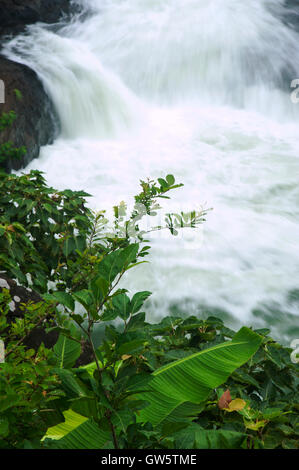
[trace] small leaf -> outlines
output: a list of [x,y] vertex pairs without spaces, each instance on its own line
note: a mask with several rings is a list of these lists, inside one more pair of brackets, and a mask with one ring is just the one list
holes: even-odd
[[222,395],[219,400],[218,403],[218,407],[221,409],[227,409],[229,405],[229,404],[232,400],[229,389],[227,389]]
[[146,299],[151,295],[151,292],[147,291],[141,291],[143,292],[139,292],[134,295],[131,301],[131,313],[134,314],[138,312],[141,308]]
[[127,355],[125,354],[121,356],[121,359],[124,361],[132,357],[131,355]]
[[166,176],[166,180],[169,186],[171,186],[175,183],[175,179],[173,175],[170,174]]
[[254,421],[249,422],[245,422],[245,424],[246,428],[254,431],[258,431],[259,429],[264,427],[267,423],[269,421],[263,420],[259,421],[254,422]]
[[246,405],[246,402],[243,400],[239,398],[233,400],[227,405],[229,406],[224,408],[225,410],[230,412],[243,410]]

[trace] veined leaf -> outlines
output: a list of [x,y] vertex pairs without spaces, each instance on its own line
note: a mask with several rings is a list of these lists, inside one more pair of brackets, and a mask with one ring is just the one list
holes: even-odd
[[98,270],[100,276],[106,279],[108,283],[112,283],[114,279],[130,265],[136,258],[140,244],[134,243],[123,249],[120,249],[105,256],[99,265]]
[[235,449],[240,448],[246,437],[245,434],[233,431],[225,430],[206,430],[197,424],[193,423],[190,426],[175,434],[175,438],[176,448],[183,449]]
[[115,310],[116,310],[118,314],[123,320],[127,320],[130,314],[130,300],[128,296],[124,293],[122,293],[118,295],[114,297],[113,296],[112,303]]
[[226,342],[209,349],[207,349],[166,365],[153,373],[154,378],[149,387],[149,391],[143,394],[142,398],[150,403],[148,407],[141,411],[139,421],[150,422],[154,425],[157,425],[166,419],[174,410],[185,402],[189,402],[199,404],[208,398],[210,391],[224,383],[233,371],[248,361],[253,354],[257,351],[262,341],[262,337],[244,326],[234,337],[232,341]]
[[54,439],[60,439],[80,425],[88,420],[87,418],[77,413],[72,410],[68,410],[63,413],[65,420],[64,422],[57,425],[53,426],[48,429],[46,434],[43,439],[47,438]]
[[69,368],[73,366],[81,353],[81,344],[61,334],[60,335],[57,342],[54,347],[54,354],[58,357],[59,361],[59,368]]
[[109,284],[107,280],[99,276],[98,276],[90,282],[89,287],[89,288],[93,295],[97,306],[99,303],[103,301],[109,290]]
[[134,314],[138,312],[141,308],[146,299],[151,295],[151,292],[147,291],[143,291],[141,292],[137,292],[133,297],[131,301],[131,313]]
[[58,302],[66,307],[74,312],[75,304],[74,300],[71,295],[65,292],[57,291],[56,291],[52,293],[54,294],[44,294],[44,296],[45,300],[54,301]]
[[242,399],[238,398],[233,400],[232,400],[225,409],[226,411],[231,412],[236,411],[240,411],[244,409],[246,405],[246,402]]
[[65,422],[48,429],[46,436],[45,445],[51,448],[68,449],[99,449],[103,448],[105,444],[111,440],[111,434],[105,430],[101,430],[99,426],[91,419],[87,419],[71,410],[69,410],[64,413],[65,418]]
[[58,376],[61,381],[61,386],[64,391],[69,398],[73,398],[86,397],[90,396],[90,392],[80,379],[73,374],[71,370],[65,369],[54,369],[54,371]]

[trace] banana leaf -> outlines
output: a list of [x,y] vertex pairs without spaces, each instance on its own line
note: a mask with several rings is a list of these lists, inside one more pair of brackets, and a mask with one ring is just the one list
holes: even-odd
[[[211,391],[223,384],[234,371],[249,360],[258,349],[262,341],[262,337],[248,328],[242,327],[232,340],[220,344],[214,347],[204,350],[168,364],[153,373],[154,379],[150,382],[148,390],[138,397],[149,403],[147,407],[141,410],[138,420],[142,422],[150,422],[155,426],[166,420],[175,417],[176,409],[181,417],[190,417],[190,404],[200,404],[207,399]],[[186,413],[183,412],[186,403]],[[195,407],[193,414],[197,412]],[[201,407],[199,405],[198,413]]]

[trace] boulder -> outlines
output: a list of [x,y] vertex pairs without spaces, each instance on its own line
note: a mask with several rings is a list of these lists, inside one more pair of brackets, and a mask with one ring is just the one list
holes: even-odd
[[53,23],[58,22],[62,15],[69,15],[73,7],[71,0],[1,0],[0,27],[0,34],[20,33],[26,25],[32,24],[38,22]]
[[[34,158],[38,157],[41,146],[52,143],[55,137],[59,131],[58,120],[52,103],[45,91],[41,82],[38,78],[35,72],[25,65],[11,61],[0,55],[0,79],[5,83],[5,103],[0,105],[0,115],[4,112],[15,111],[17,118],[12,125],[0,133],[0,143],[11,141],[15,147],[25,146],[28,152],[20,159],[12,159],[6,163],[6,169],[9,173],[12,169],[17,170],[24,167]],[[14,90],[19,90],[20,94]]]
[[[5,104],[1,104],[3,102],[2,89],[0,89],[0,115],[4,112],[15,111],[17,115],[17,119],[11,127],[0,133],[0,144],[10,141],[17,147],[26,146],[27,154],[21,159],[15,159],[8,161],[5,167],[6,171],[17,170],[23,168],[34,158],[38,157],[41,146],[52,143],[59,131],[59,120],[52,104],[35,72],[26,66],[9,60],[0,54],[0,86],[5,83]],[[74,0],[0,0],[0,46],[8,38],[16,35],[25,30],[26,26],[38,22],[57,23],[64,15],[66,19],[71,15],[80,11],[80,5]],[[15,90],[20,90],[23,99],[18,99]]]

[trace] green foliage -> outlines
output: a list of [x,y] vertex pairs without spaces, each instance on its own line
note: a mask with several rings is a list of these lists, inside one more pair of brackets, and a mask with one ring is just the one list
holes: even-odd
[[67,269],[67,262],[74,262],[77,258],[76,250],[84,251],[86,247],[86,235],[90,227],[89,210],[85,207],[84,192],[73,192],[68,190],[59,192],[47,186],[41,172],[31,171],[30,173],[22,176],[0,174],[0,259],[2,268],[6,271],[9,276],[15,278],[25,286],[29,285],[28,276],[29,274],[34,289],[40,292],[46,292],[48,281],[60,282],[63,288],[71,284],[73,273]]
[[[158,324],[145,323],[145,314],[141,312],[132,316],[130,322],[117,327],[107,324],[105,338],[102,345],[96,350],[100,371],[95,363],[69,371],[71,373],[60,376],[62,389],[69,398],[69,409],[75,413],[65,414],[65,423],[49,429],[44,443],[46,447],[57,448],[95,445],[96,423],[99,428],[99,440],[96,448],[114,447],[111,422],[119,448],[289,448],[298,446],[298,367],[290,362],[290,350],[284,348],[260,331],[243,328],[237,334],[224,326],[222,320],[212,317],[204,321],[194,317],[184,319],[177,317],[167,317]],[[274,369],[272,375],[268,370],[273,350],[279,351],[286,389],[277,383],[278,370]],[[232,397],[241,401],[242,405],[230,411],[219,407],[219,398],[228,387]],[[90,433],[91,445],[82,437],[86,429],[82,425],[82,416]],[[155,385],[155,377],[161,376],[161,381]],[[106,415],[107,410],[111,412],[110,423]],[[201,357],[201,364],[191,365]],[[273,394],[266,394],[270,386]]]
[[[110,282],[110,277],[123,275],[127,268],[125,262],[132,267],[131,257],[142,258],[147,254],[146,246],[139,251],[137,245],[130,245],[131,240],[142,241],[145,233],[140,230],[138,224],[140,220],[146,213],[159,208],[154,198],[161,197],[170,190],[181,185],[160,186],[153,182],[140,182],[143,190],[136,198],[136,203],[133,213],[126,218],[117,214],[112,227],[109,227],[109,222],[104,216],[104,212],[92,213],[86,206],[85,197],[90,196],[82,191],[58,191],[47,186],[41,172],[33,171],[21,176],[0,174],[0,263],[9,276],[17,278],[20,283],[27,286],[31,282],[35,290],[44,293],[48,291],[48,280],[57,283],[58,290],[63,292],[67,289],[82,289],[77,295],[84,295],[83,290],[89,288],[91,282]],[[205,212],[197,212],[195,227],[202,223]],[[113,258],[113,265],[111,273],[105,273]],[[141,203],[146,204],[146,211],[140,211]],[[166,228],[172,229],[166,223]],[[102,285],[103,293],[106,287]]]
[[16,119],[16,113],[13,111],[11,111],[7,113],[4,112],[0,117],[0,132],[1,132],[8,127],[10,127]]
[[14,89],[14,92],[17,100],[20,101],[21,101],[23,97],[21,91],[17,89]]
[[49,318],[50,306],[44,303],[23,305],[24,317],[12,319],[8,316],[11,299],[8,290],[4,289],[0,293],[0,337],[4,342],[6,347],[4,363],[0,364],[0,448],[21,448],[34,445],[39,446],[40,440],[48,427],[61,420],[61,415],[52,408],[52,402],[63,394],[57,387],[58,381],[53,371],[56,361],[52,352],[41,345],[38,351],[26,348],[24,343],[36,326],[50,322]]
[[[18,148],[14,147],[13,143],[10,141],[0,144],[0,171],[3,164],[10,158],[15,159],[19,159],[26,154],[26,148],[23,146]],[[4,130],[12,125],[16,119],[16,113],[13,111],[6,113],[5,112],[0,115],[0,133],[4,131]],[[19,90],[15,90],[15,93],[18,100],[21,100],[22,98],[21,92]]]
[[[153,372],[153,379],[150,384],[149,391],[143,395],[144,400],[148,401],[149,405],[141,412],[141,420],[147,420],[156,425],[168,420],[172,421],[176,415],[176,411],[179,407],[180,418],[187,418],[190,412],[189,403],[200,404],[207,399],[211,390],[217,388],[226,381],[231,373],[245,362],[247,362],[260,346],[262,339],[261,337],[247,328],[243,327],[233,338],[232,342],[225,342],[208,349],[199,352],[170,363]],[[201,411],[200,406],[197,410]]]
[[[124,203],[114,208],[114,220],[110,223],[103,211],[95,213],[86,208],[85,193],[49,188],[40,172],[32,171],[23,176],[8,175],[0,177],[0,251],[1,269],[24,285],[30,285],[42,294],[44,300],[36,304],[23,305],[24,317],[8,322],[9,294],[3,289],[1,296],[0,336],[6,341],[7,359],[0,367],[0,434],[2,447],[83,448],[287,448],[298,447],[298,367],[290,361],[290,351],[273,341],[266,330],[257,331],[244,327],[236,333],[225,326],[220,319],[213,317],[203,320],[194,316],[184,318],[171,316],[164,318],[157,324],[146,323],[144,303],[150,304],[150,291],[131,293],[119,285],[128,271],[144,261],[150,248],[140,221],[145,217],[155,215],[160,208],[157,199],[168,197],[167,193],[181,186],[171,174],[156,181],[141,181],[141,191],[136,197],[132,213],[128,214]],[[54,329],[60,332],[58,341],[51,352],[42,346],[37,352],[26,348],[24,340],[33,328],[45,320],[49,331]],[[205,211],[192,211],[187,214],[167,214],[163,224],[149,230],[168,229],[174,236],[180,228],[189,227],[196,228],[204,221]],[[89,344],[93,362],[81,367],[76,366],[83,344]],[[229,389],[232,398],[222,405],[224,391]],[[102,329],[102,340],[95,342],[99,325]]]

